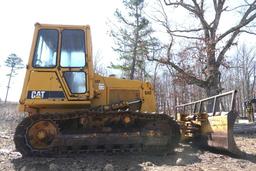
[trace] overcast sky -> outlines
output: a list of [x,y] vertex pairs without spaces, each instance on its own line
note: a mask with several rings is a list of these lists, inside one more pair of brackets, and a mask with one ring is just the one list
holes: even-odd
[[[22,58],[25,64],[27,65],[34,28],[34,23],[39,22],[39,23],[56,24],[74,24],[83,25],[90,24],[92,32],[93,48],[94,52],[100,51],[101,55],[109,59],[104,61],[105,64],[116,59],[116,57],[112,51],[111,46],[111,39],[106,32],[110,29],[109,28],[106,23],[110,19],[111,19],[116,8],[121,5],[122,0],[109,0],[107,1],[93,0],[22,0],[8,0],[4,1],[0,1],[0,20],[1,24],[0,31],[0,80],[1,78],[0,87],[0,97],[3,101],[5,97],[7,79],[6,75],[9,69],[4,66],[4,61],[10,53],[15,53]],[[11,83],[11,87],[8,100],[13,101],[18,101],[21,93],[25,72],[24,68],[16,77],[14,77]]]

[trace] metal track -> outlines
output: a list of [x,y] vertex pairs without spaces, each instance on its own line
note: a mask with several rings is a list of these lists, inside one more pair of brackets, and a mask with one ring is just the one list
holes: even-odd
[[[63,114],[43,114],[27,117],[18,125],[14,136],[14,140],[17,151],[21,152],[23,156],[39,156],[43,157],[48,156],[69,156],[75,154],[80,154],[92,152],[111,152],[109,153],[121,152],[158,153],[172,151],[178,143],[180,138],[179,126],[170,116],[163,114],[156,114],[125,111],[114,111],[103,113],[87,110]],[[101,132],[94,133],[92,132],[67,134],[63,133],[61,129],[58,129],[59,133],[58,135],[47,149],[34,149],[30,144],[28,138],[28,129],[35,123],[42,120],[48,120],[57,124],[60,122],[87,117],[102,117],[100,118],[109,117],[118,117],[126,116],[130,116],[140,121],[141,126],[141,130],[133,130],[133,128],[129,130],[124,129],[120,132],[99,133]],[[159,131],[161,128],[165,133],[158,135],[146,135],[145,131],[150,130]],[[127,137],[129,138],[129,142],[126,141]]]

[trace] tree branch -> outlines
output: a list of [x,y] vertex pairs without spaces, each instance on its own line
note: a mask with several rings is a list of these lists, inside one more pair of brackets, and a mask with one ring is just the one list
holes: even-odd
[[219,41],[223,39],[225,37],[231,33],[236,31],[237,30],[238,30],[247,25],[256,18],[256,13],[255,13],[248,18],[247,18],[252,12],[256,12],[256,0],[249,6],[249,7],[242,18],[241,19],[238,25],[235,26],[231,28],[218,37],[217,41]]
[[224,57],[224,56],[227,51],[231,46],[232,45],[235,38],[236,38],[240,31],[238,30],[236,30],[232,35],[230,39],[229,39],[224,47],[219,54],[217,58],[216,64],[218,68],[220,66],[222,61],[223,61]]
[[254,32],[253,32],[246,30],[240,30],[240,32],[243,32],[249,34],[256,35],[256,33]]
[[203,40],[203,38],[197,37],[188,36],[176,34],[171,33],[167,31],[167,32],[173,36],[178,37],[187,38],[185,39],[190,39]]
[[173,30],[169,31],[174,33],[175,32],[185,33],[194,32],[202,31],[204,29],[200,28],[195,28],[195,29],[181,30],[176,29],[178,30]]
[[202,25],[204,32],[205,36],[205,40],[208,41],[210,37],[209,31],[210,27],[210,26],[207,22],[204,17],[204,11],[203,6],[204,2],[201,1],[203,1],[205,0],[200,1],[202,2],[201,3],[200,7],[196,0],[192,0],[193,4],[193,5],[182,2],[184,1],[182,0],[175,2],[170,2],[170,0],[168,0],[168,3],[167,0],[166,0],[164,1],[166,5],[176,6],[180,6],[192,13],[196,15],[200,21],[200,22]]
[[222,11],[225,1],[226,0],[219,0],[217,3],[216,0],[214,0],[214,1],[215,17],[213,23],[213,25],[211,29],[211,37],[214,41],[215,40],[216,34],[217,29],[219,24],[221,15],[223,10]]
[[[205,40],[208,41],[210,37],[209,32],[208,32],[210,28],[210,26],[207,22],[204,17],[204,12],[203,5],[200,9],[200,7],[196,0],[192,0],[194,4],[195,11],[194,13],[199,19],[203,27],[205,34]],[[201,0],[203,1],[205,0]]]
[[216,64],[218,67],[220,66],[222,61],[224,58],[224,56],[227,51],[231,46],[232,45],[234,40],[241,31],[240,30],[240,29],[248,24],[256,18],[256,13],[255,13],[252,15],[247,19],[247,18],[251,13],[256,11],[256,0],[250,5],[250,6],[247,10],[237,26],[233,27],[220,36],[217,41],[219,41],[231,33],[233,33],[231,37],[229,39],[224,47],[219,54],[217,60]]
[[207,81],[206,81],[199,79],[195,76],[188,73],[183,69],[177,65],[175,63],[171,62],[171,53],[170,53],[173,42],[173,39],[168,47],[167,54],[167,59],[161,58],[162,59],[157,59],[153,57],[154,58],[149,58],[147,59],[151,61],[155,61],[157,62],[165,65],[170,66],[175,69],[178,73],[182,74],[182,75],[188,84],[195,84],[199,86],[200,87],[206,87],[207,85]]

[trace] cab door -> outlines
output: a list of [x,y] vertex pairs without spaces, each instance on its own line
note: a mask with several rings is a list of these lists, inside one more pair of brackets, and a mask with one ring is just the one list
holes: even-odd
[[69,100],[87,100],[88,94],[88,80],[87,76],[88,74],[86,58],[86,37],[85,30],[79,29],[63,29],[60,33],[60,45],[58,65],[58,74],[61,79],[62,85],[64,88],[65,93]]

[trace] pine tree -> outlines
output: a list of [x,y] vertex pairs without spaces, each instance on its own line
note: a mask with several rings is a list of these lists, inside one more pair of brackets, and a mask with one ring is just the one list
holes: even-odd
[[16,55],[16,54],[13,53],[9,55],[5,61],[5,65],[10,68],[11,68],[10,73],[6,75],[9,77],[8,82],[6,94],[5,101],[6,104],[7,100],[8,94],[10,87],[11,78],[15,76],[16,74],[17,76],[17,70],[20,69],[24,68],[23,62],[21,58]]
[[152,36],[153,32],[154,32],[150,25],[148,18],[147,20],[143,11],[144,7],[144,0],[124,0],[123,3],[125,7],[126,11],[121,11],[117,9],[114,14],[117,19],[119,23],[117,28],[111,30],[111,37],[113,37],[116,46],[112,49],[119,54],[119,60],[122,64],[111,64],[111,68],[120,69],[122,72],[124,77],[131,79],[139,79],[144,80],[147,75],[146,66],[146,62],[147,56],[152,55],[152,51],[154,50],[154,47],[159,45],[157,39]]

